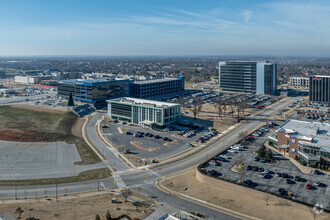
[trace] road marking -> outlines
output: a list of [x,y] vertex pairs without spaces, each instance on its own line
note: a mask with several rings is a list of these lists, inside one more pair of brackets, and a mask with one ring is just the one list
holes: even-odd
[[153,175],[159,177],[157,178],[161,177],[161,175],[154,171],[149,169],[147,169],[146,172]]
[[131,173],[135,171],[133,168],[129,168],[127,169],[121,170],[117,170],[117,172],[118,174],[122,174]]
[[300,199],[300,201],[302,201],[304,197],[302,196]]
[[297,188],[300,188],[300,185],[303,183],[298,183]]
[[119,188],[125,188],[126,186],[126,185],[122,179],[118,174],[114,174],[116,175],[113,175],[113,178],[115,182]]
[[150,165],[147,165],[143,166],[137,167],[139,170],[146,169],[150,167]]
[[321,189],[320,187],[317,192],[319,194]]
[[126,186],[126,188],[130,189],[137,188],[145,187],[153,185],[155,183],[152,181],[147,181],[145,182],[144,182],[136,184]]
[[206,204],[207,202],[203,200],[198,199],[194,197],[184,194],[179,193],[181,194],[180,195],[189,199],[197,201],[201,203]]
[[265,186],[263,190],[265,191],[267,188],[267,186]]
[[308,201],[308,204],[310,204],[310,202],[312,199],[311,197]]

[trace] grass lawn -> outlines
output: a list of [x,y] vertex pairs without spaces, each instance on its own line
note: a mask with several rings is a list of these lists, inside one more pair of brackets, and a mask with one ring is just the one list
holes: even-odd
[[[33,139],[29,141],[38,141],[46,139],[49,141],[64,141],[68,143],[75,144],[81,157],[82,161],[76,164],[93,164],[101,161],[92,149],[87,144],[81,136],[77,134],[77,131],[81,133],[81,129],[82,123],[80,122],[78,127],[75,126],[79,119],[76,115],[71,112],[67,111],[44,110],[37,106],[36,107],[26,106],[28,107],[20,106],[0,106],[0,127],[10,129],[17,129],[23,131],[37,132],[37,136],[27,136],[27,138]],[[76,134],[73,134],[73,129],[74,125]]]
[[86,181],[89,180],[106,178],[111,176],[111,171],[107,168],[101,168],[103,169],[98,169],[86,171],[80,173],[79,176],[68,177],[58,178],[43,179],[25,180],[13,180],[15,181],[8,180],[4,180],[0,181],[0,186],[12,186],[43,185],[56,184],[74,182]]

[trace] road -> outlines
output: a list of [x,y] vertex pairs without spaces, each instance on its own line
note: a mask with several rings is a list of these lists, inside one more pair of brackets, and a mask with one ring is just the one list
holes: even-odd
[[[105,179],[73,183],[61,184],[57,184],[57,194],[63,194],[88,192],[100,189],[104,186],[106,188],[115,188],[119,186],[117,182],[118,176],[123,182],[125,187],[134,190],[151,197],[157,199],[162,202],[164,206],[171,207],[176,210],[178,206],[183,210],[196,210],[205,213],[209,216],[215,216],[224,219],[235,219],[235,218],[215,211],[173,196],[164,193],[156,188],[153,184],[158,178],[172,174],[189,168],[198,166],[202,162],[227,149],[239,139],[239,134],[253,129],[261,123],[267,121],[272,116],[276,114],[279,110],[287,106],[292,102],[299,98],[291,98],[254,117],[247,117],[245,123],[231,132],[230,135],[226,135],[216,142],[198,153],[184,159],[163,166],[148,170],[128,173]],[[16,187],[0,187],[0,198],[15,198],[15,195],[20,198],[29,197],[37,196],[55,195],[56,191],[55,185],[48,185],[44,186],[33,186],[14,188]],[[128,169],[127,165],[119,159],[100,141],[95,132],[94,126],[102,114],[100,113],[91,119],[87,127],[88,136],[91,141],[107,159],[107,163],[118,170]],[[26,197],[26,190],[28,194]]]

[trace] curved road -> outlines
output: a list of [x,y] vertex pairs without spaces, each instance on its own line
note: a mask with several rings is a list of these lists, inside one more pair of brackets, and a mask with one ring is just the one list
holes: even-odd
[[[269,117],[273,116],[281,109],[289,105],[289,103],[296,100],[289,99],[254,117],[246,117],[246,122],[236,129],[232,130],[230,134],[223,137],[216,142],[200,152],[189,157],[172,163],[144,171],[140,171],[119,175],[117,174],[110,178],[105,179],[63,184],[57,184],[57,195],[86,192],[111,188],[124,187],[135,190],[152,198],[157,201],[162,201],[160,205],[165,212],[169,206],[169,210],[175,210],[179,211],[178,206],[182,210],[195,211],[199,211],[206,214],[210,217],[222,219],[237,219],[233,217],[193,203],[165,193],[157,189],[153,184],[158,178],[164,176],[193,167],[227,149],[239,139],[239,134],[248,130],[252,130],[262,122],[267,121]],[[44,186],[5,187],[0,187],[0,198],[21,198],[50,195],[55,195],[56,191],[56,185],[46,185]],[[98,119],[103,115],[99,113],[88,123],[87,128],[88,136],[90,140],[106,158],[105,163],[119,170],[128,169],[127,165],[115,156],[98,138],[94,129]]]

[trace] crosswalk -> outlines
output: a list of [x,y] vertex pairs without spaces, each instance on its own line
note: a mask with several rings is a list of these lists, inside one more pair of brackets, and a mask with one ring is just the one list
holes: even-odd
[[144,182],[132,185],[127,185],[126,188],[129,189],[137,188],[146,187],[153,185],[154,185],[154,181],[147,181],[145,182]]
[[124,174],[131,173],[135,172],[135,169],[131,168],[127,168],[129,169],[117,170],[118,175],[119,174]]

